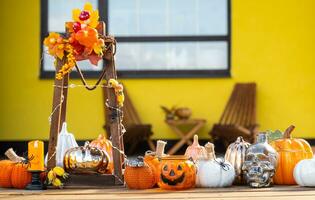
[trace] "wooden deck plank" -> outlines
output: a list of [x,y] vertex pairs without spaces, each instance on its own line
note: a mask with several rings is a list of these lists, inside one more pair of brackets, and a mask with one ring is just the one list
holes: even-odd
[[125,188],[94,189],[69,189],[59,190],[33,191],[22,190],[4,189],[0,189],[0,199],[21,199],[25,200],[32,199],[30,200],[47,199],[74,199],[79,200],[83,199],[87,200],[92,199],[130,199],[128,200],[137,199],[153,199],[151,200],[160,199],[195,199],[193,200],[202,199],[253,199],[257,200],[264,199],[303,199],[315,199],[315,188],[309,188],[294,186],[280,186],[268,188],[256,189],[249,188],[245,186],[235,186],[230,188],[197,188],[189,190],[179,191],[170,191],[158,189],[140,190],[129,190]]

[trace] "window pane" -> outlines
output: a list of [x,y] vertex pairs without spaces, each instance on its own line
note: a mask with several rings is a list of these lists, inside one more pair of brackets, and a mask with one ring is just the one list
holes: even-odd
[[[55,71],[54,61],[55,59],[54,57],[49,55],[47,51],[48,51],[47,47],[42,47],[44,48],[43,59],[43,70],[46,71]],[[88,60],[83,60],[85,61],[78,61],[77,63],[81,70],[84,71],[88,70],[89,71],[98,71],[102,70],[103,62],[102,60],[99,61],[98,66],[95,66],[91,64]]]
[[72,10],[76,8],[82,9],[84,6],[85,2],[90,2],[93,6],[94,8],[98,8],[98,5],[97,0],[48,0],[48,32],[64,32],[65,30],[65,22],[72,21]]
[[121,43],[117,46],[116,65],[118,70],[198,70],[227,69],[227,42],[164,42],[154,43],[147,42],[143,43]]
[[161,36],[184,35],[227,35],[227,0],[127,0],[109,0],[109,32],[116,36]]

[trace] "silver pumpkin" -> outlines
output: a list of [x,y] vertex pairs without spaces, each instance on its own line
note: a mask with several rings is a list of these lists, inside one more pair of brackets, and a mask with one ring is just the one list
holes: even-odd
[[267,134],[260,133],[257,138],[257,142],[249,147],[246,152],[245,161],[242,168],[244,171],[246,180],[249,186],[257,188],[264,187],[269,187],[272,182],[272,177],[274,176],[277,165],[277,161],[278,155],[275,149],[268,144]]
[[234,182],[234,184],[245,184],[246,182],[244,178],[244,172],[242,169],[243,164],[245,160],[246,149],[247,150],[251,144],[245,141],[244,140],[240,135],[234,143],[232,143],[229,145],[225,154],[225,160],[229,161],[232,165],[234,167],[236,176]]
[[64,158],[64,166],[66,171],[70,173],[82,174],[101,173],[106,173],[108,165],[109,159],[108,155],[103,151],[97,148],[89,146],[88,141],[84,146],[76,147],[72,148],[67,151],[66,152]]

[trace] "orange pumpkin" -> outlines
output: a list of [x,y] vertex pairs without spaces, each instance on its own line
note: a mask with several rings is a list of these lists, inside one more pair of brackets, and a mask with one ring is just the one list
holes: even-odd
[[195,186],[196,178],[196,169],[194,163],[187,158],[189,157],[183,156],[170,156],[162,158],[160,166],[160,171],[159,175],[158,186],[163,189],[178,190],[191,188]]
[[31,182],[32,177],[31,173],[27,171],[27,165],[21,163],[17,163],[16,165],[15,163],[11,174],[11,179],[12,185],[14,188],[23,189]]
[[100,149],[106,152],[109,157],[108,172],[106,173],[111,174],[112,174],[114,169],[113,159],[112,152],[112,144],[110,140],[106,139],[106,136],[104,134],[100,134],[97,139],[93,140],[89,145],[92,147],[95,147]]
[[126,167],[124,174],[124,177],[128,188],[133,189],[147,189],[151,188],[155,185],[156,181],[155,179],[155,175],[153,171],[149,166],[148,164],[144,162],[142,157],[141,159],[140,156],[137,160],[129,162]]
[[279,153],[278,164],[275,175],[273,179],[275,184],[288,185],[296,184],[293,175],[294,168],[297,163],[301,160],[311,158],[313,157],[313,153],[311,147],[308,142],[302,139],[294,138],[291,137],[291,133],[295,127],[291,125],[284,133],[283,138],[271,142],[271,144],[278,153]]
[[0,161],[0,187],[4,187],[7,188],[12,187],[11,179],[11,175],[14,165],[15,164],[11,161],[7,160],[4,160]]
[[147,165],[148,163],[148,166],[152,169],[153,173],[155,176],[155,184],[157,183],[157,179],[156,177],[158,177],[159,171],[159,167],[160,163],[158,158],[157,157],[153,155],[147,154],[146,156],[145,154],[144,161]]

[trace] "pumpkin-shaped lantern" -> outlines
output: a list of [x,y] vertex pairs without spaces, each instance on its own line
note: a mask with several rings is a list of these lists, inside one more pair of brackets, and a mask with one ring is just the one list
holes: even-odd
[[198,135],[194,135],[193,144],[188,147],[187,148],[185,154],[185,156],[191,157],[194,160],[192,161],[197,161],[199,157],[205,157],[207,152],[206,151],[204,147],[199,145],[198,139]]
[[167,157],[162,157],[161,160],[158,179],[158,186],[163,189],[174,190],[180,190],[187,189],[191,188],[195,186],[196,178],[196,168],[193,162],[186,156],[165,156]]
[[313,159],[308,159],[302,160],[295,166],[293,175],[295,180],[300,186],[311,187],[315,187],[315,158],[311,158]]
[[279,159],[278,166],[274,178],[274,183],[277,184],[286,184],[284,185],[296,184],[293,176],[293,172],[296,164],[301,160],[305,159],[309,159],[313,157],[313,153],[311,147],[308,142],[302,139],[294,138],[291,137],[291,133],[295,127],[291,125],[289,128],[287,128],[283,135],[283,139],[279,139],[271,142],[271,144],[279,154]]
[[14,188],[23,189],[30,183],[31,183],[32,178],[32,174],[27,170],[28,166],[27,164],[19,163],[15,164],[12,170],[11,177],[11,181],[12,185]]
[[225,154],[225,160],[231,163],[235,170],[236,176],[234,183],[237,184],[245,184],[246,182],[243,175],[244,175],[244,171],[242,170],[242,166],[244,162],[245,158],[245,155],[246,151],[250,145],[251,144],[245,141],[244,140],[241,136],[237,138],[237,140],[229,145]]
[[113,173],[114,168],[112,152],[112,144],[110,140],[108,140],[104,134],[100,134],[97,139],[93,140],[89,145],[92,147],[95,147],[100,149],[107,153],[107,154],[109,157],[108,171],[105,173],[109,173],[109,174]]
[[64,166],[66,171],[72,173],[84,174],[87,173],[106,173],[108,164],[108,156],[104,151],[97,149],[99,148],[90,147],[88,142],[87,141],[84,147],[82,146],[69,149],[65,154],[64,159]]
[[233,166],[228,162],[222,159],[216,159],[215,155],[214,154],[214,145],[210,143],[205,144],[205,148],[207,152],[207,157],[202,159],[199,159],[196,164],[197,166],[197,180],[196,182],[198,187],[210,187],[208,188],[217,187],[226,187],[231,186],[234,180],[235,176],[235,171]]
[[15,163],[9,160],[1,160],[0,163],[0,187],[7,188],[8,188],[12,187],[11,176],[12,171],[15,164]]
[[156,176],[154,173],[153,169],[146,163],[144,161],[142,157],[139,157],[135,160],[129,161],[126,166],[126,168],[124,174],[125,180],[128,187],[128,188],[133,189],[148,189],[153,187],[156,183]]

